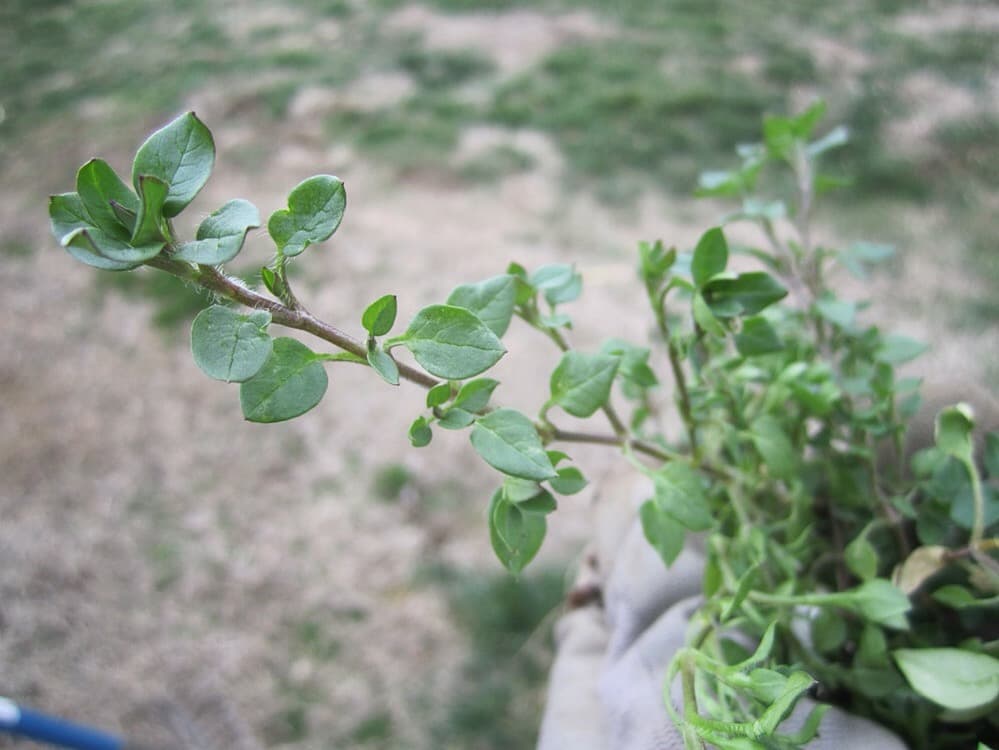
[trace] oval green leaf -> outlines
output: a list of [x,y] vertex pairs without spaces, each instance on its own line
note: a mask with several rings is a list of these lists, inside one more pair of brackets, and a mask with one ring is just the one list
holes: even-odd
[[237,199],[228,202],[204,220],[199,226],[195,240],[181,244],[173,257],[180,260],[209,265],[216,265],[230,261],[241,251],[249,230],[260,226],[260,217],[257,208],[248,201]]
[[230,308],[217,305],[213,305],[200,312],[192,324],[191,339],[192,352],[196,365],[209,377],[227,382],[244,382],[258,373],[272,352],[273,342],[266,329],[272,319],[269,313],[260,311],[249,314],[242,314]]
[[656,551],[668,567],[674,563],[682,550],[685,536],[685,530],[683,526],[657,506],[655,500],[647,500],[642,504],[639,514],[644,535],[649,543]]
[[758,271],[740,274],[735,278],[718,278],[706,284],[703,290],[705,301],[717,317],[732,317],[736,315],[756,315],[767,307],[785,297],[789,291],[766,272]]
[[564,495],[572,495],[582,491],[589,483],[578,468],[572,466],[568,466],[557,470],[558,477],[549,480],[549,484],[555,492]]
[[112,201],[133,212],[138,210],[139,202],[137,197],[122,181],[111,167],[102,159],[93,159],[82,165],[77,174],[76,187],[91,224],[110,237],[121,240],[129,240],[130,232],[119,219],[111,205]]
[[474,314],[462,308],[444,305],[433,305],[420,310],[410,324],[405,334],[391,342],[400,344],[408,348],[421,366],[435,376],[457,380],[472,377],[486,370],[497,362],[506,352],[504,346],[492,331]]
[[454,407],[460,407],[469,412],[476,413],[481,411],[487,406],[492,393],[499,384],[497,380],[489,378],[481,378],[464,383],[454,401]]
[[516,299],[516,278],[510,275],[505,274],[490,278],[476,284],[462,285],[453,290],[447,300],[447,304],[463,308],[477,315],[497,337],[502,337],[507,330],[513,315]]
[[163,214],[167,219],[176,216],[189,204],[206,183],[214,166],[215,152],[214,141],[209,130],[192,112],[188,112],[155,132],[144,142],[137,152],[132,166],[132,182],[138,191],[140,176],[150,175],[164,182],[170,186],[163,207]]
[[49,196],[49,213],[51,230],[53,234],[61,243],[66,236],[77,230],[93,226],[93,222],[86,210],[78,193],[72,192]]
[[373,336],[382,336],[388,333],[394,324],[397,313],[397,299],[395,295],[388,294],[381,297],[367,307],[362,315],[361,322],[366,331]]
[[519,574],[536,555],[543,542],[547,526],[545,517],[543,513],[524,512],[515,504],[505,499],[502,490],[497,490],[492,497],[489,510],[490,541],[498,558],[509,571],[515,575]]
[[430,428],[428,420],[424,417],[420,415],[411,425],[408,432],[409,439],[413,447],[424,447],[430,443],[432,439],[432,432]]
[[654,500],[659,510],[671,517],[685,528],[692,531],[704,531],[712,527],[714,523],[701,476],[690,466],[681,462],[673,461],[657,472],[654,478],[655,493]]
[[[151,176],[140,176],[137,188],[139,192],[140,199],[138,211],[136,216],[130,242],[133,245],[142,245],[166,241],[162,230],[163,214],[163,208],[168,192],[169,186],[163,181]],[[115,203],[111,205],[117,216],[119,212],[114,207],[119,204]]]
[[320,359],[308,347],[294,339],[283,337],[274,341],[271,355],[257,374],[240,385],[240,400],[244,416],[248,421],[266,423],[284,421],[298,416],[310,410],[320,402],[328,386],[327,374]]
[[751,432],[750,437],[755,447],[762,457],[771,474],[778,479],[790,479],[796,474],[798,465],[797,454],[790,440],[777,419],[769,415],[764,415],[754,420],[751,426]]
[[714,276],[725,270],[728,259],[728,246],[721,228],[716,227],[709,230],[703,234],[696,245],[691,263],[691,272],[694,283],[698,288],[702,287]]
[[744,357],[756,356],[778,352],[782,350],[783,346],[776,332],[767,320],[762,317],[751,317],[744,320],[742,330],[735,337],[735,342],[738,353]]
[[325,241],[336,231],[342,220],[345,211],[346,199],[344,184],[339,178],[329,175],[318,175],[307,179],[293,189],[288,198],[288,208],[275,211],[269,218],[268,231],[281,253],[289,257],[298,255],[310,245]]
[[590,416],[607,403],[610,394],[610,390],[620,362],[618,357],[600,354],[587,354],[575,351],[565,352],[550,379],[551,400],[573,416],[584,418]]
[[544,448],[535,426],[526,416],[513,409],[501,408],[477,420],[471,434],[471,441],[474,448],[487,463],[507,475],[538,481],[555,478],[557,474]]
[[899,649],[892,652],[895,661],[912,688],[923,697],[947,709],[958,711],[968,711],[988,705],[999,697],[999,660],[984,653],[977,653],[955,648],[927,648],[923,649]]
[[160,242],[145,246],[135,247],[125,241],[110,237],[97,228],[90,227],[78,229],[65,236],[62,241],[63,246],[75,257],[83,262],[103,270],[129,270],[154,257],[162,250],[164,243]]
[[367,360],[369,364],[379,375],[384,380],[391,385],[399,386],[399,373],[398,366],[394,359],[386,352],[382,349],[376,347],[367,349]]

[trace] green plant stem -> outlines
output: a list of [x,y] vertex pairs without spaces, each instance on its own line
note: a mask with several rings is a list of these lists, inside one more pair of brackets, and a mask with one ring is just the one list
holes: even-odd
[[969,461],[965,464],[971,479],[974,507],[974,515],[970,539],[970,546],[975,547],[980,543],[984,535],[985,529],[985,508],[984,495],[980,477],[976,468],[973,462]]
[[692,452],[695,456],[699,455],[696,427],[693,417],[691,402],[679,353],[672,339],[665,311],[665,299],[670,287],[668,287],[656,297],[650,293],[650,298],[660,333],[667,347],[668,358],[679,395],[679,404],[681,415],[687,430]]
[[[335,327],[318,319],[302,306],[295,310],[283,303],[269,298],[251,289],[240,281],[226,275],[214,267],[201,265],[196,266],[164,257],[157,256],[146,264],[198,285],[220,296],[253,309],[265,310],[271,313],[274,322],[287,327],[307,332],[359,358],[366,360],[367,349],[364,343]],[[403,363],[398,363],[400,377],[428,389],[440,384],[438,380],[423,372]]]

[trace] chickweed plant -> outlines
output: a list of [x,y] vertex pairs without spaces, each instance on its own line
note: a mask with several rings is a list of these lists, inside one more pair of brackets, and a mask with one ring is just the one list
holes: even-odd
[[[645,534],[668,568],[694,533],[702,537],[706,555],[702,603],[694,616],[686,646],[675,654],[664,677],[664,696],[677,679],[682,685],[683,707],[663,701],[690,748],[802,748],[818,731],[828,702],[891,726],[915,748],[955,748],[996,741],[999,726],[999,433],[975,436],[971,407],[958,403],[937,415],[934,444],[908,457],[904,449],[907,427],[920,405],[919,382],[895,371],[925,347],[858,321],[858,303],[839,297],[827,281],[837,264],[860,276],[892,250],[869,242],[833,248],[812,236],[813,203],[834,181],[818,169],[824,152],[846,145],[848,132],[842,126],[815,138],[825,108],[818,103],[798,116],[765,118],[762,143],[739,147],[735,169],[702,174],[700,194],[738,201],[727,222],[750,221],[761,229],[766,245],[746,249],[759,270],[730,271],[730,248],[721,226],[707,230],[690,253],[654,241],[638,245],[638,275],[658,336],[649,342],[613,338],[594,351],[575,350],[566,336],[573,323],[564,306],[580,297],[583,281],[572,265],[555,264],[529,270],[514,262],[494,277],[460,286],[397,329],[397,297],[391,293],[374,300],[355,321],[323,322],[302,305],[289,280],[288,263],[330,239],[345,215],[345,187],[339,178],[321,174],[299,183],[265,225],[277,249],[254,289],[224,268],[240,253],[247,233],[263,225],[257,209],[244,199],[231,200],[202,221],[193,239],[178,237],[173,222],[206,184],[216,156],[211,131],[191,112],[151,134],[135,155],[130,187],[100,158],[80,167],[74,192],[51,196],[51,229],[69,255],[98,270],[124,272],[146,265],[209,291],[214,301],[192,323],[191,348],[196,365],[213,379],[237,385],[244,418],[266,423],[292,419],[316,407],[327,393],[328,370],[344,363],[365,367],[388,385],[408,380],[427,389],[424,403],[400,405],[417,413],[407,436],[417,449],[430,445],[435,430],[467,430],[473,448],[499,475],[488,502],[488,534],[497,558],[516,576],[535,558],[560,497],[582,491],[587,479],[562,449],[574,443],[600,444],[621,453],[655,488],[639,512]],[[506,353],[502,339],[514,319],[534,329],[563,353],[550,378],[550,396],[532,416],[494,402],[499,381],[485,375]],[[656,420],[661,382],[669,380],[683,434],[665,435]],[[782,732],[782,722],[806,693],[820,701],[800,731]],[[588,432],[560,427],[559,412],[602,423]],[[274,333],[282,326],[312,335],[315,347]],[[736,630],[758,644],[749,652]]]

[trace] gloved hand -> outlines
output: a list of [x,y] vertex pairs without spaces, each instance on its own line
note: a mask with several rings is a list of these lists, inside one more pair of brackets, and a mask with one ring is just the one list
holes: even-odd
[[[683,646],[689,617],[698,605],[704,559],[691,543],[668,570],[644,537],[637,515],[637,504],[650,493],[639,491],[636,498],[605,498],[598,504],[597,537],[586,554],[569,602],[573,607],[556,625],[557,654],[550,675],[547,704],[539,736],[538,750],[683,750],[683,739],[663,707],[663,686],[668,663],[675,652]],[[872,722],[833,708],[825,714],[818,737],[808,746],[817,750],[860,748],[867,750],[905,750],[905,745],[888,730]],[[801,724],[815,703],[803,698],[781,730],[792,734]],[[681,710],[679,683],[672,701]]]

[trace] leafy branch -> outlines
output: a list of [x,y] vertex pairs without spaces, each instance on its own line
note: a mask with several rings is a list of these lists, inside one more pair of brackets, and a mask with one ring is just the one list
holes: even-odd
[[[966,404],[939,413],[934,441],[905,463],[901,449],[908,423],[919,409],[918,383],[898,375],[896,367],[921,353],[923,345],[858,322],[859,303],[837,297],[827,281],[838,266],[859,276],[891,252],[868,242],[833,251],[815,243],[812,226],[824,152],[847,143],[845,128],[813,138],[825,110],[819,103],[795,117],[767,117],[761,144],[739,147],[740,167],[703,174],[699,194],[740,201],[726,222],[747,221],[757,225],[768,247],[730,248],[723,226],[708,229],[688,253],[654,242],[639,245],[639,272],[659,339],[646,346],[615,337],[593,352],[570,347],[568,306],[582,294],[583,279],[571,264],[550,264],[530,271],[513,262],[503,274],[455,288],[443,303],[424,307],[397,333],[397,297],[385,293],[361,313],[362,339],[312,314],[298,298],[288,278],[289,263],[331,239],[343,220],[347,198],[342,180],[321,174],[299,183],[265,225],[276,249],[257,290],[223,270],[262,222],[254,205],[232,199],[202,221],[193,240],[178,238],[172,222],[195,198],[213,171],[215,152],[210,131],[190,112],[151,135],[136,153],[129,187],[99,158],[80,167],[74,192],[51,196],[51,230],[70,256],[100,270],[122,272],[146,265],[209,291],[215,300],[192,325],[192,353],[197,366],[215,380],[238,384],[243,415],[250,421],[277,423],[316,408],[328,391],[327,363],[361,363],[393,386],[405,379],[427,390],[408,437],[416,448],[430,444],[435,429],[467,430],[472,447],[501,477],[488,505],[489,541],[503,565],[516,575],[538,554],[558,499],[585,489],[585,475],[553,443],[605,445],[618,451],[654,485],[639,514],[646,538],[669,566],[692,533],[706,535],[703,598],[687,643],[669,665],[665,704],[689,748],[802,747],[817,733],[824,708],[815,709],[798,733],[782,734],[779,727],[803,695],[816,687],[908,736],[916,747],[960,747],[964,737],[985,731],[999,694],[999,660],[984,615],[999,597],[999,435],[989,434],[976,454],[975,416]],[[485,375],[507,352],[502,340],[515,316],[550,339],[562,355],[548,378],[549,395],[534,417],[492,402],[500,381]],[[649,419],[663,408],[655,347],[663,348],[684,438],[671,440]],[[556,409],[580,420],[603,414],[612,432],[565,430],[551,416]],[[791,200],[761,198],[770,170],[791,172]],[[295,338],[270,336],[272,324],[308,333],[336,350],[316,352]],[[728,260],[739,250],[757,259],[762,270],[732,271]],[[736,628],[757,645],[746,654],[725,635]],[[683,710],[673,707],[669,684],[681,679]],[[884,444],[893,448],[894,462],[881,460]],[[406,349],[416,365],[396,358]]]

